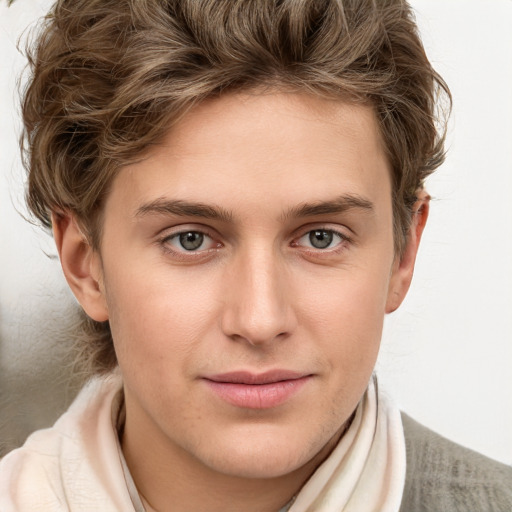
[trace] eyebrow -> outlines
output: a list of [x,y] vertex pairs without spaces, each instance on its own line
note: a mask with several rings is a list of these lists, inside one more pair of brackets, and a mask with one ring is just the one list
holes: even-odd
[[[169,215],[193,217],[218,220],[225,222],[231,222],[233,219],[233,213],[220,207],[199,202],[190,202],[182,200],[174,200],[163,198],[159,198],[155,200],[144,204],[137,209],[135,217],[143,217],[149,215]],[[359,209],[364,211],[373,212],[374,206],[372,202],[360,196],[351,194],[344,194],[332,200],[326,201],[320,201],[300,204],[288,210],[282,215],[282,219],[309,217],[328,214],[337,214],[354,209]]]
[[226,222],[230,222],[234,216],[230,212],[220,207],[209,205],[199,202],[191,202],[180,200],[172,200],[164,198],[160,198],[142,205],[137,209],[135,217],[143,217],[149,215],[170,215],[194,217],[219,220]]
[[357,195],[351,194],[344,194],[332,200],[326,201],[320,201],[309,203],[303,203],[287,211],[283,216],[284,219],[291,218],[298,218],[330,214],[338,214],[354,209],[366,211],[370,213],[374,212],[374,206],[372,202],[367,199]]

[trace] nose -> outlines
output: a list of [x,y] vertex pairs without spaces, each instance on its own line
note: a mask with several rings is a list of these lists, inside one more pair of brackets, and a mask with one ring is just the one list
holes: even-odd
[[254,346],[263,346],[271,343],[279,339],[284,339],[292,333],[296,326],[296,319],[293,307],[293,297],[288,285],[289,279],[284,263],[272,250],[259,247],[239,256],[229,268],[229,275],[225,281],[226,287],[222,320],[222,331],[230,338],[236,340],[242,340]]

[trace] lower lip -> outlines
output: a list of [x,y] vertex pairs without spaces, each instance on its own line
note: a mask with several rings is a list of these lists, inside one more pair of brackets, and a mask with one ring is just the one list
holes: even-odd
[[230,383],[205,380],[212,391],[225,401],[238,407],[252,409],[266,409],[276,407],[284,403],[294,396],[306,383],[310,379],[310,375],[298,379],[288,380],[258,385],[254,385],[239,383]]

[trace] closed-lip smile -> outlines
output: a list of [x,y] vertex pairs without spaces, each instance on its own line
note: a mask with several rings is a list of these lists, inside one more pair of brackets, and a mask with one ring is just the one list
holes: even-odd
[[242,408],[255,409],[266,409],[276,407],[291,399],[311,379],[312,374],[298,372],[289,370],[278,369],[260,373],[255,373],[248,371],[236,371],[206,376],[202,378],[211,390],[220,398],[232,405]]

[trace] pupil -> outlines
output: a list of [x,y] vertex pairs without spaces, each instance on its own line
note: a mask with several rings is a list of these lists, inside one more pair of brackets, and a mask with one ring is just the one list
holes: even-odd
[[191,251],[199,248],[202,244],[204,239],[204,235],[200,233],[194,232],[190,232],[186,233],[182,233],[179,237],[180,243],[185,250]]
[[312,231],[309,236],[310,241],[313,247],[318,249],[322,249],[328,247],[332,243],[333,239],[333,233],[329,231],[318,230],[316,231]]

